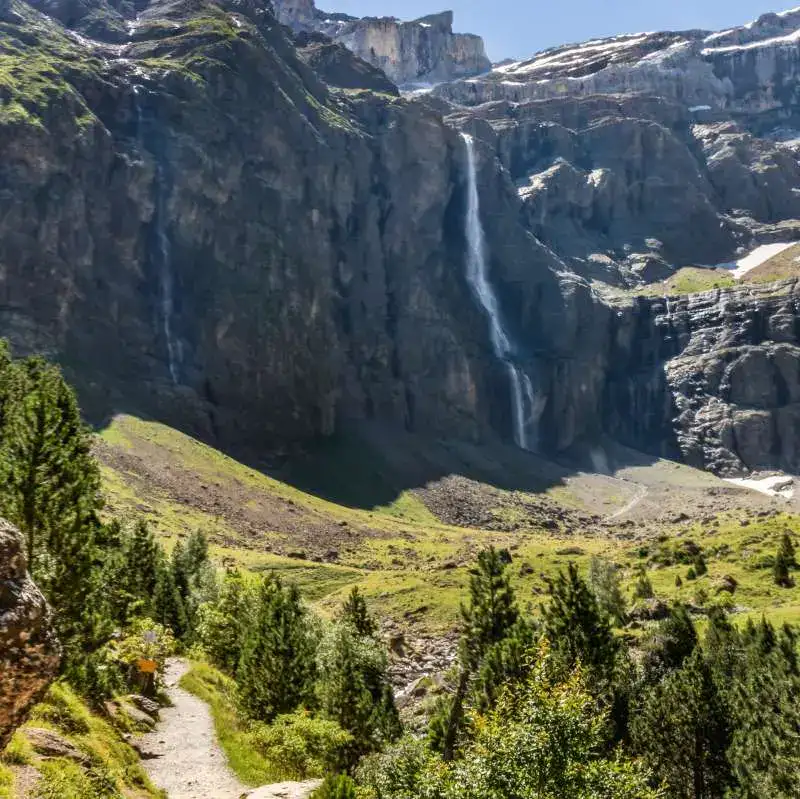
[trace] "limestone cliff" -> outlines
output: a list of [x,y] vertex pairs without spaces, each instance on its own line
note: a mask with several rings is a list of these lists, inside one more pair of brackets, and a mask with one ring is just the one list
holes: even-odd
[[794,10],[777,14],[767,14],[749,25],[716,33],[705,31],[661,32],[624,35],[550,49],[525,60],[505,63],[485,75],[439,87],[438,94],[459,103],[472,105],[498,100],[520,101],[614,93],[632,93],[653,95],[678,101],[697,110],[723,110],[741,114],[779,112],[785,117],[793,115],[800,81],[800,13]]
[[298,32],[317,31],[348,47],[357,56],[381,70],[398,85],[434,83],[478,74],[489,70],[492,65],[486,55],[483,42],[477,35],[453,33],[453,12],[447,11],[411,21],[403,21],[390,17],[360,19],[338,14],[328,14],[315,8],[311,0],[275,0],[274,7],[279,20]]
[[60,649],[52,628],[49,609],[43,597],[26,572],[26,565],[21,534],[13,527],[0,518],[0,752],[4,749],[12,733],[24,720],[29,710],[42,695],[56,674],[60,658]]

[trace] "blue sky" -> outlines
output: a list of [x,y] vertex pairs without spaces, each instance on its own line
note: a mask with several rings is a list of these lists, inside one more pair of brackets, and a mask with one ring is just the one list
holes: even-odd
[[393,16],[409,19],[449,8],[455,11],[455,30],[480,34],[485,38],[490,58],[496,61],[508,57],[523,57],[550,46],[625,32],[698,28],[719,29],[745,23],[769,11],[779,11],[794,7],[800,0],[776,5],[754,0],[549,0],[419,0],[317,0],[317,6],[327,11],[344,12],[359,16]]

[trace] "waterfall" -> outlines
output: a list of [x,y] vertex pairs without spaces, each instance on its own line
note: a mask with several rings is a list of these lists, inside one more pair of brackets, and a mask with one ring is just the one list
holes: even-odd
[[536,448],[536,427],[547,399],[543,397],[537,398],[530,378],[514,361],[515,349],[503,322],[498,299],[489,281],[485,238],[480,216],[480,203],[477,181],[477,171],[473,138],[465,133],[461,133],[466,146],[467,164],[467,208],[465,229],[467,244],[466,276],[476,298],[489,320],[490,338],[495,356],[506,366],[511,391],[514,440],[518,447],[528,450]]
[[178,383],[179,374],[178,367],[180,356],[180,347],[174,338],[172,330],[172,321],[174,309],[172,264],[170,243],[166,230],[165,219],[166,215],[165,210],[166,200],[162,170],[159,164],[156,171],[157,196],[155,226],[159,254],[160,300],[162,326],[167,347],[169,372],[174,384]]
[[[174,384],[179,383],[179,367],[181,359],[181,348],[173,333],[174,299],[171,247],[166,228],[166,207],[167,203],[166,184],[160,159],[156,158],[156,172],[155,177],[156,197],[153,220],[155,232],[155,247],[158,257],[151,259],[156,262],[159,278],[159,307],[161,326],[167,349],[169,374]],[[140,95],[142,87],[134,84],[133,90],[136,119],[136,135],[140,144],[144,149],[144,121]]]

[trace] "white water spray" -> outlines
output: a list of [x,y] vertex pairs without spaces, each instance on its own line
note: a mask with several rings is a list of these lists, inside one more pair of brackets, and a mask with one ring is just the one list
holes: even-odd
[[488,278],[485,237],[480,217],[480,203],[477,181],[477,172],[473,138],[465,133],[461,133],[466,147],[468,173],[467,188],[468,194],[465,232],[468,247],[466,269],[467,279],[478,301],[484,310],[489,321],[492,346],[496,357],[505,364],[509,377],[512,402],[514,436],[515,442],[520,448],[528,450],[536,449],[536,424],[543,410],[546,399],[536,397],[531,378],[514,363],[515,349],[504,326],[497,297]]

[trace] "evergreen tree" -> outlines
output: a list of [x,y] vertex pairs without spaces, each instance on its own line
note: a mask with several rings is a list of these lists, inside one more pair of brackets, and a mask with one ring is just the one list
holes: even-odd
[[652,584],[649,578],[645,567],[641,566],[638,571],[637,580],[634,586],[633,597],[634,601],[650,599],[654,597],[654,592]]
[[507,551],[499,551],[492,547],[479,553],[477,564],[470,577],[470,604],[461,607],[464,630],[459,647],[458,680],[454,697],[439,703],[438,710],[432,721],[430,741],[433,746],[440,747],[445,761],[451,761],[455,754],[456,743],[464,722],[464,707],[467,700],[471,681],[488,649],[504,639],[517,622],[519,615],[514,595],[506,568],[511,559]]
[[7,347],[0,352],[0,459],[4,489],[0,496],[0,513],[19,527],[25,538],[31,572],[56,611],[56,626],[66,650],[65,667],[87,647],[94,636],[101,603],[93,590],[97,553],[95,540],[100,528],[97,513],[101,506],[99,469],[91,454],[89,433],[82,423],[75,396],[57,369],[37,357],[21,362],[10,362]]
[[237,673],[242,708],[253,719],[271,722],[278,714],[289,712],[301,705],[307,705],[313,701],[316,672],[316,642],[310,619],[295,586],[284,587],[280,579],[272,574],[263,579],[258,589],[252,620],[245,631]]
[[649,689],[639,710],[632,722],[632,734],[635,747],[657,778],[668,786],[669,796],[678,799],[717,799],[733,781],[726,754],[730,738],[726,707],[719,694],[711,672],[698,648],[685,662],[683,667],[670,673],[659,683]]
[[601,609],[615,624],[622,626],[626,619],[626,602],[621,587],[619,571],[615,564],[603,560],[597,557],[593,557],[590,564],[589,577],[589,585]]
[[686,659],[692,654],[698,643],[697,633],[693,622],[685,606],[680,603],[670,608],[669,616],[658,624],[654,631],[646,636],[642,644],[643,655],[642,665],[646,681],[654,683],[661,679],[667,673],[681,667]]
[[340,615],[340,619],[342,623],[350,625],[355,632],[361,636],[374,636],[377,631],[377,626],[374,620],[368,611],[366,602],[358,587],[354,586],[342,608]]
[[800,695],[800,685],[795,652],[788,657],[771,625],[763,620],[760,629],[755,627],[743,638],[746,642],[738,674],[730,686],[730,708],[733,731],[728,755],[737,783],[730,795],[739,799],[789,799],[800,795],[800,706],[797,700]]
[[164,556],[162,550],[153,533],[145,521],[139,521],[134,526],[133,530],[124,545],[124,552],[126,568],[126,583],[128,592],[132,599],[129,616],[150,615],[153,611],[153,603],[161,565]]
[[240,660],[243,640],[252,613],[254,600],[239,572],[229,572],[222,582],[217,600],[201,605],[198,612],[197,632],[199,641],[213,663],[234,677]]
[[330,628],[319,650],[317,668],[318,677],[317,694],[321,711],[325,717],[337,722],[353,738],[349,753],[349,765],[353,766],[362,755],[381,748],[383,744],[397,738],[401,730],[399,719],[387,670],[388,664],[386,653],[373,637],[361,635],[349,624],[339,622]]
[[796,565],[795,552],[794,546],[788,533],[784,533],[781,540],[776,556],[773,571],[774,580],[777,585],[788,588],[793,586],[793,581],[790,574],[790,570]]
[[542,609],[544,621],[544,632],[551,645],[553,654],[567,672],[572,671],[579,662],[586,671],[590,686],[605,684],[613,673],[618,646],[607,618],[600,608],[594,596],[580,576],[574,563],[569,563],[566,575],[562,571],[550,587],[551,602]]

